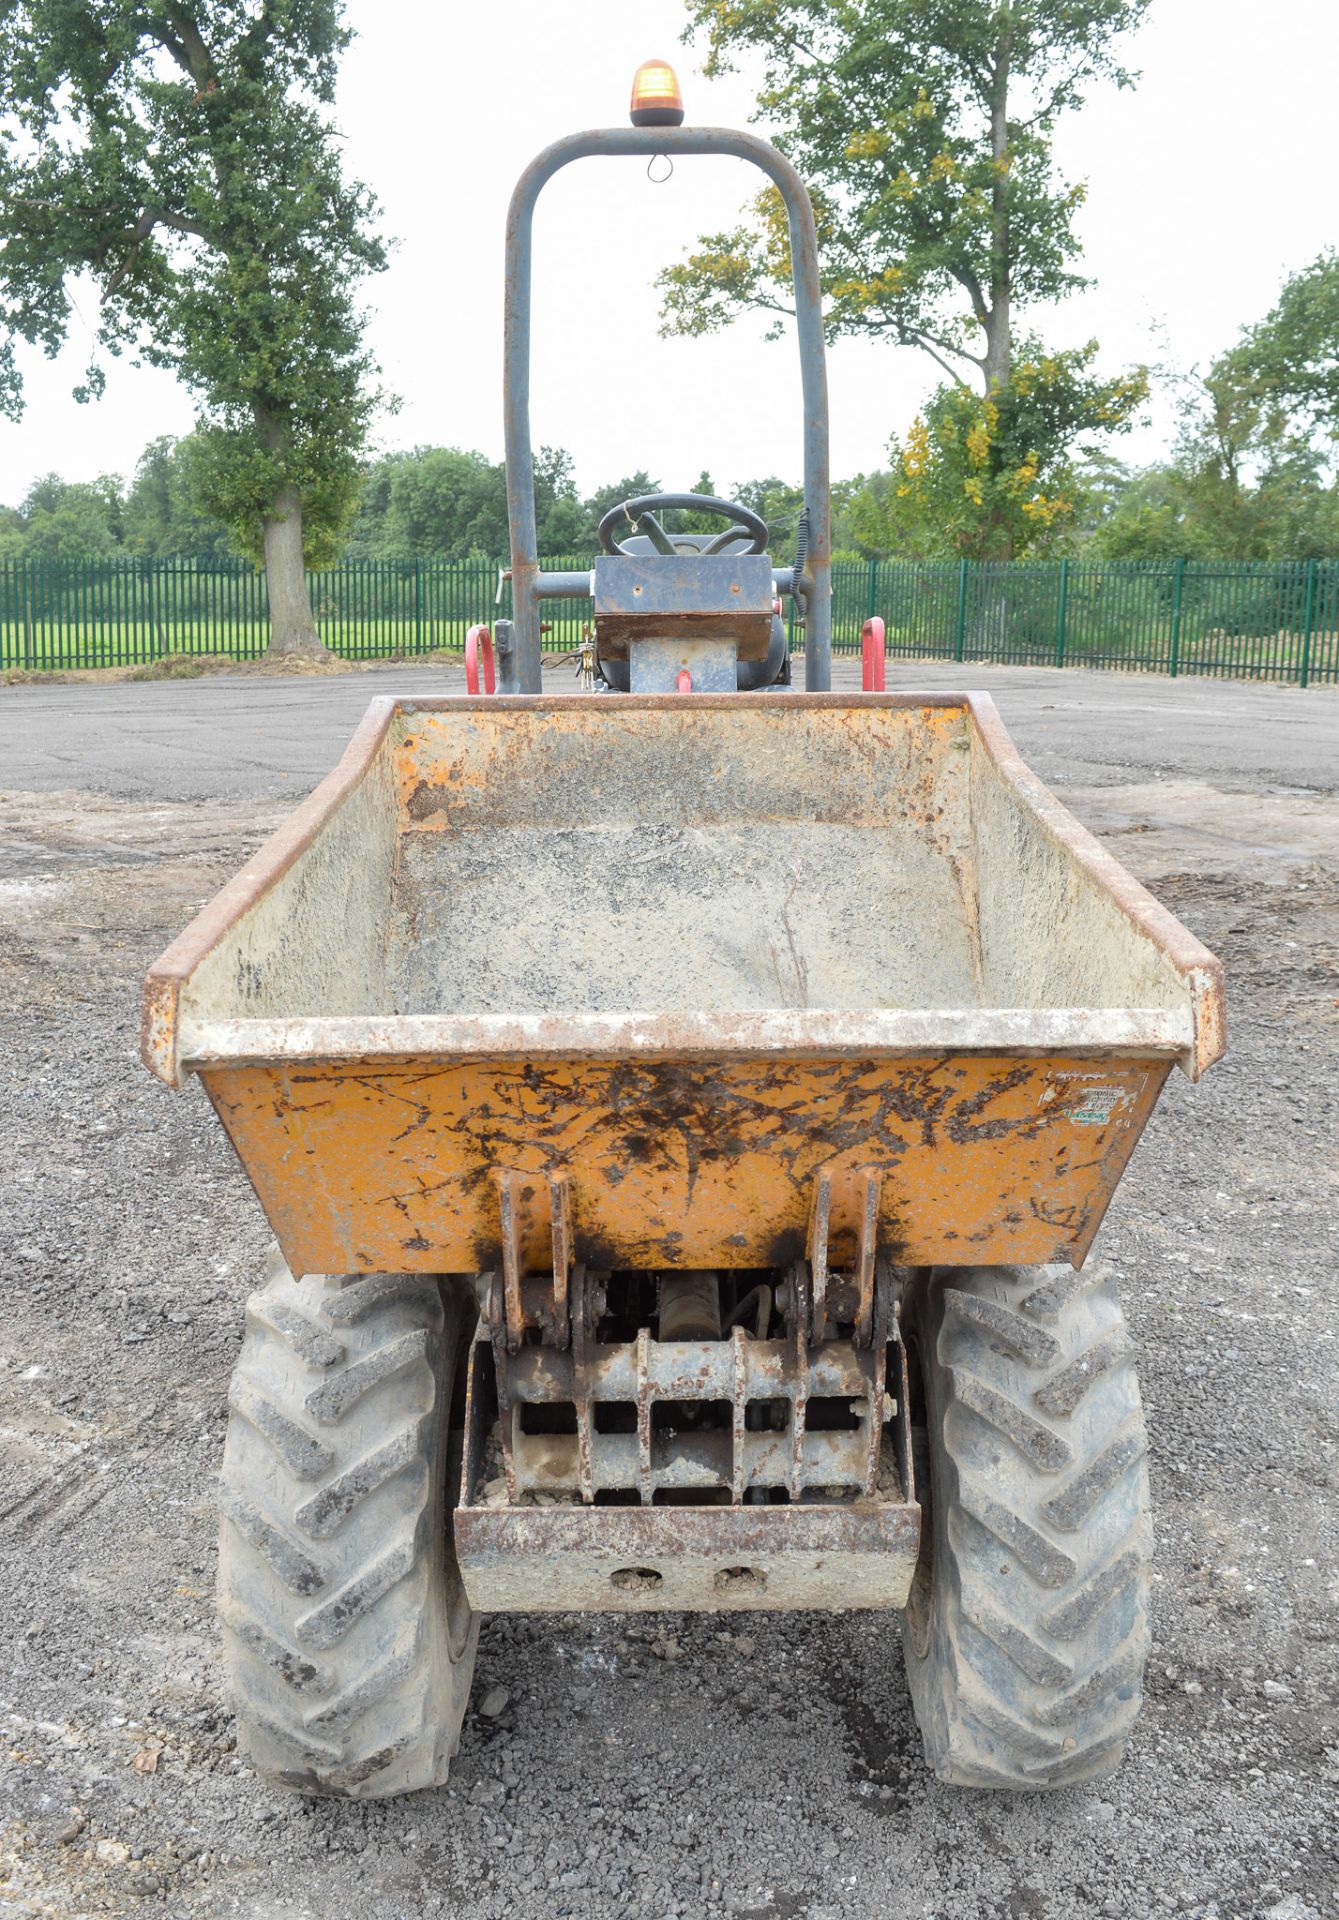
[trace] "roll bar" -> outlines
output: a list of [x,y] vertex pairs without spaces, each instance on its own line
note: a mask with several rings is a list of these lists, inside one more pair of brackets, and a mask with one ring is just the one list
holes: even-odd
[[530,694],[541,691],[540,602],[545,598],[576,592],[571,576],[539,572],[529,409],[533,211],[542,187],[562,166],[584,157],[721,155],[750,161],[768,175],[781,192],[788,214],[804,411],[804,497],[809,529],[803,581],[806,613],[805,682],[808,691],[827,691],[831,677],[830,507],[828,406],[816,235],[810,196],[799,174],[771,144],[749,133],[721,128],[659,127],[595,130],[569,135],[541,152],[523,172],[512,195],[507,222],[504,345],[504,403],[513,618],[512,646],[501,662],[504,691]]

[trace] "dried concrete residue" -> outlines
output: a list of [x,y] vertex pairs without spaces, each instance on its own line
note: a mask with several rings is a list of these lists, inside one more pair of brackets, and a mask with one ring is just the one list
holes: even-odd
[[[480,1464],[481,1484],[479,1492],[479,1505],[495,1509],[506,1508],[509,1504],[500,1433],[496,1421],[488,1434]],[[551,1494],[531,1491],[521,1491],[514,1505],[521,1507],[542,1507],[581,1504],[579,1495],[572,1493]]]
[[303,851],[198,964],[182,998],[191,1018],[405,1014],[1179,1007],[1189,991],[1168,958],[991,762],[964,709],[723,706],[689,714],[602,701],[580,709],[399,711],[362,778]]
[[923,843],[890,830],[798,822],[732,826],[613,826],[406,835],[399,860],[390,965],[400,1011],[422,1013],[807,1008],[844,1009],[971,1006],[978,999],[961,897],[948,864]]

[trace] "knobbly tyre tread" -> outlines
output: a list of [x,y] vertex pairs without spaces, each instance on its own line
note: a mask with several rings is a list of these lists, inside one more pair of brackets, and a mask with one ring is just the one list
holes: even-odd
[[1032,1790],[1064,1787],[1106,1776],[1118,1766],[1140,1708],[1147,1651],[1151,1538],[1145,1432],[1133,1357],[1109,1269],[1001,1268],[942,1269],[915,1286],[903,1308],[903,1329],[923,1373],[931,1488],[917,1487],[929,1521],[928,1587],[915,1588],[902,1631],[909,1683],[928,1763],[947,1784]]
[[447,1433],[457,1355],[473,1324],[473,1298],[460,1286],[416,1276],[373,1275],[337,1288],[318,1275],[295,1280],[276,1252],[264,1287],[248,1302],[245,1340],[229,1394],[230,1416],[222,1475],[219,1607],[241,1745],[263,1776],[297,1791],[376,1799],[443,1783],[459,1737],[474,1664],[477,1630],[460,1585],[448,1528]]

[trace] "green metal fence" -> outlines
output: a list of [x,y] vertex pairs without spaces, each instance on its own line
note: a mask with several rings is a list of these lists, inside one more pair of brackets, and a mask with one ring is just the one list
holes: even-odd
[[[1098,562],[1066,560],[1047,564],[986,563],[879,565],[869,568],[864,609],[883,615],[889,655],[1248,677],[1298,683],[1339,682],[1339,562]],[[854,582],[836,589],[835,610],[843,642],[859,622],[849,596]]]
[[[1299,683],[1339,683],[1339,562],[1062,561],[1049,563],[856,562],[833,567],[833,651],[858,652],[862,623],[872,614],[884,618],[889,656],[1236,676]],[[0,666],[39,670],[134,665],[181,653],[253,658],[267,647],[268,619],[264,577],[245,564],[204,568],[176,561],[0,562]],[[351,562],[309,575],[311,600],[324,641],[336,654],[361,659],[405,657],[462,646],[467,626],[510,612],[498,564],[479,561]],[[575,649],[591,608],[587,601],[552,602],[545,646],[555,653]],[[589,559],[554,555],[546,567],[585,567]]]

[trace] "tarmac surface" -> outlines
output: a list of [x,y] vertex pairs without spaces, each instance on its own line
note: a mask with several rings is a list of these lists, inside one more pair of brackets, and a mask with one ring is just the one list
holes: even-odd
[[[293,1799],[258,1782],[235,1751],[212,1611],[215,1481],[244,1301],[263,1273],[268,1228],[201,1092],[171,1095],[138,1064],[138,988],[147,964],[336,758],[371,695],[460,690],[459,670],[398,667],[351,675],[0,688],[0,1885],[5,1920],[159,1912],[189,1920],[578,1920],[1061,1920],[1170,1914],[1193,1920],[1339,1920],[1339,691],[974,666],[966,678],[993,694],[1025,758],[1226,964],[1232,1051],[1196,1088],[1174,1074],[1113,1204],[1096,1252],[1114,1265],[1141,1357],[1158,1543],[1146,1708],[1124,1768],[1107,1782],[1046,1797],[944,1789],[924,1769],[902,1672],[896,1620],[876,1615],[518,1616],[485,1620],[472,1706],[448,1787],[398,1802],[351,1805]],[[892,686],[952,687],[956,669],[897,663]]]
[[[0,787],[37,791],[73,786],[119,798],[185,801],[301,796],[329,769],[373,696],[404,694],[416,698],[466,691],[461,667],[394,665],[353,673],[262,679],[211,673],[206,680],[0,687]],[[1211,779],[1232,791],[1272,782],[1321,789],[1335,786],[1338,690],[1102,672],[892,661],[888,669],[888,690],[981,690],[994,695],[1023,755],[1046,782],[1120,784],[1139,774]],[[859,687],[859,660],[835,658],[834,687]],[[570,667],[548,668],[546,690],[576,691]]]

